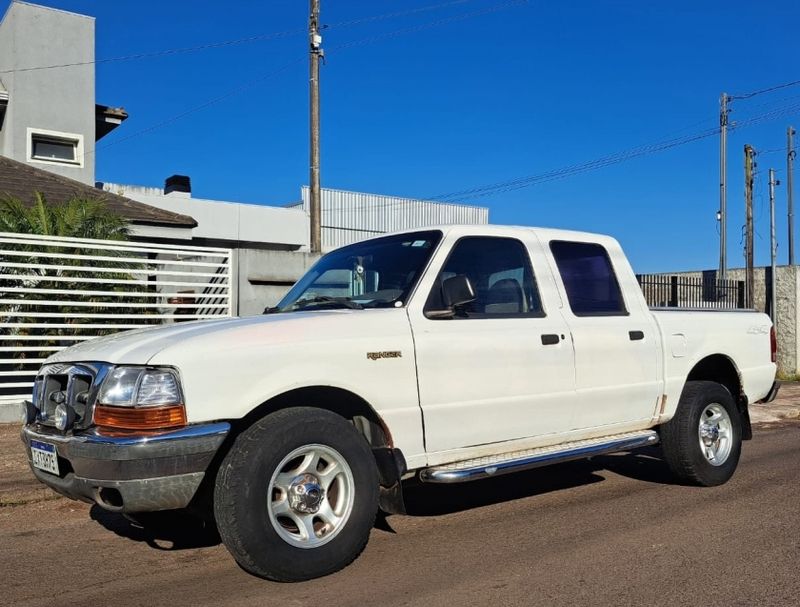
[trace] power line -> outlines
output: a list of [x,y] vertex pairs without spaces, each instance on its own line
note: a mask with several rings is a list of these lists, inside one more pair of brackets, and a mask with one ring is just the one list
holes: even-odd
[[[418,198],[419,202],[443,202],[460,203],[465,200],[480,198],[495,194],[521,189],[613,165],[643,156],[663,151],[717,135],[720,127],[715,127],[680,138],[674,138],[639,146],[590,161],[556,169],[530,177],[517,179],[436,196]],[[800,112],[800,103],[777,108],[763,114],[755,116],[731,125],[731,129],[743,128]],[[353,211],[366,210],[373,211],[406,204],[406,201],[392,201],[379,204],[370,204],[358,206],[339,206],[323,208],[323,213],[341,210]],[[674,132],[686,131],[690,125]],[[702,124],[705,120],[694,124]]]
[[[698,141],[717,135],[720,127],[715,127],[683,137],[669,139],[649,144],[642,145],[593,160],[556,169],[535,175],[449,193],[420,198],[420,202],[446,202],[459,203],[463,201],[525,188],[595,170]],[[773,109],[768,112],[748,118],[731,125],[732,130],[748,127],[795,114],[800,113],[800,102]],[[403,202],[388,202],[375,205],[371,204],[356,207],[344,206],[323,208],[323,213],[340,210],[356,211],[361,210],[376,210],[406,204]]]
[[298,29],[253,36],[188,47],[183,47],[154,51],[88,61],[65,63],[4,70],[0,70],[0,74],[25,72],[92,65],[162,57],[199,51],[239,45],[253,42],[270,40],[305,33],[305,30]]
[[[538,174],[439,195],[428,198],[428,200],[469,200],[529,187],[543,183],[618,164],[625,161],[663,151],[717,135],[720,127],[714,127],[691,135],[666,140],[636,147],[593,160],[568,166]],[[783,107],[731,124],[731,131],[773,120],[800,112],[800,102]]]
[[623,153],[583,163],[496,185],[490,188],[475,188],[476,192],[460,194],[447,194],[436,198],[441,199],[445,198],[450,199],[456,197],[460,200],[469,200],[521,189],[614,165],[625,161],[663,151],[717,135],[720,129],[716,127],[706,131],[690,136],[658,143]]
[[790,96],[782,97],[779,99],[774,99],[762,103],[752,104],[745,105],[748,109],[755,110],[775,105],[776,104],[797,99],[800,99],[800,94],[795,94]]
[[325,24],[323,28],[332,28],[345,27],[389,19],[403,17],[424,12],[428,12],[452,6],[459,5],[475,1],[473,0],[449,0],[451,1],[406,10],[387,13],[380,15],[366,17],[340,22]]
[[[285,71],[290,67],[306,59],[303,55],[273,71],[261,75],[223,94],[150,126],[84,152],[84,157],[96,152],[151,132],[175,122],[185,117],[207,108],[247,90]],[[368,44],[391,37],[413,33],[448,23],[486,14],[521,4],[527,4],[530,0],[511,0],[476,11],[461,14],[409,27],[359,39],[327,48],[326,52],[349,49]],[[437,5],[432,5],[426,10],[431,10],[435,7],[440,7],[463,3],[473,0],[460,0],[456,2],[449,2]],[[420,12],[425,7],[404,13]],[[364,19],[377,19],[372,17]]]
[[728,99],[741,99],[739,100],[748,99],[763,94],[790,87],[800,85],[800,80],[796,80],[794,81],[788,82],[762,89],[739,95],[730,95]]
[[275,70],[262,75],[255,79],[249,81],[221,95],[150,126],[85,152],[84,156],[95,153],[99,150],[105,149],[148,133],[173,123],[185,117],[212,106],[249,89],[285,71],[296,64],[304,60],[304,58],[298,58],[282,66]]
[[757,150],[757,153],[759,156],[769,154],[780,152],[786,153],[786,148],[773,148],[771,149],[761,150]]
[[[64,63],[4,70],[0,70],[0,74],[16,73],[92,65],[156,58],[162,57],[241,45],[256,42],[273,40],[307,33],[307,28],[295,29],[274,32],[186,47],[180,47],[99,59],[95,60]],[[325,25],[323,29],[336,28],[347,28],[366,23],[398,18],[436,10],[475,1],[476,0],[452,0],[447,2],[419,7],[412,9],[364,17]]]
[[444,18],[405,28],[383,33],[330,47],[327,50],[342,50],[361,46],[385,39],[417,32],[455,22],[500,11],[515,6],[528,4],[530,0],[511,0],[481,9]]

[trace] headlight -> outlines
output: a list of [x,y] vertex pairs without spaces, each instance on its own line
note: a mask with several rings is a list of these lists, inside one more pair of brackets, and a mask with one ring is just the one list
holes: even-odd
[[123,430],[162,430],[176,428],[186,424],[186,415],[180,381],[176,371],[166,368],[156,368],[121,366],[113,369],[104,380],[98,394],[94,415],[95,424],[103,428]]
[[127,367],[119,367],[112,370],[105,379],[98,395],[98,403],[116,406],[131,406],[135,405],[135,401],[136,389],[140,379],[146,370],[145,368]]
[[136,404],[140,406],[149,406],[167,404],[182,404],[182,397],[177,377],[172,371],[160,370],[148,370],[142,374],[136,397]]
[[117,367],[111,371],[103,382],[97,398],[98,404],[116,406],[155,406],[177,404],[183,404],[183,399],[178,378],[176,372],[170,369],[135,367]]

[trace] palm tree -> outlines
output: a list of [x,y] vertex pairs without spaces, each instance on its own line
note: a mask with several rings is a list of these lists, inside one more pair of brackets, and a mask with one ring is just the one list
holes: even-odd
[[[129,286],[114,281],[131,279],[130,271],[144,266],[127,262],[92,261],[84,256],[92,247],[45,247],[41,245],[7,244],[6,249],[30,254],[8,256],[0,261],[0,273],[14,278],[0,279],[0,298],[7,300],[19,300],[20,304],[4,304],[7,313],[3,315],[5,322],[19,323],[21,327],[2,331],[11,346],[31,346],[31,341],[15,340],[15,336],[39,335],[53,338],[47,341],[36,340],[41,347],[65,345],[73,342],[66,337],[81,334],[80,324],[99,321],[79,317],[87,309],[82,306],[73,306],[66,302],[77,298],[73,293],[60,293],[69,283],[62,278],[74,278],[79,285],[81,279],[97,279],[98,273],[88,269],[94,266],[119,268],[119,272],[104,272],[99,275],[109,280],[109,284],[92,282],[89,289],[101,291],[125,291]],[[49,205],[42,194],[36,192],[33,206],[14,198],[0,199],[0,232],[120,241],[128,240],[128,221],[106,208],[104,201],[75,197],[60,205]],[[37,328],[24,325],[42,323],[42,319],[29,317],[30,303],[37,300],[63,300],[65,305],[47,309],[56,313],[73,313],[69,316],[52,322],[73,325],[68,329]],[[93,296],[78,296],[81,300],[94,303],[101,309],[103,303],[133,301],[137,299],[105,295]],[[36,251],[57,256],[60,269],[39,267],[42,258],[32,255]],[[20,351],[13,356],[20,361],[15,367],[20,368],[26,358],[45,358],[47,353]],[[20,286],[24,288],[51,289],[50,293],[21,292],[10,288]],[[103,257],[125,256],[124,252],[104,250]],[[116,307],[108,311],[120,314],[131,313],[129,309]],[[69,259],[71,255],[80,255],[85,257]],[[74,270],[64,266],[75,266]]]
[[28,206],[18,199],[12,198],[0,199],[0,232],[34,234],[80,238],[91,238],[107,240],[128,240],[128,225],[125,219],[108,209],[103,201],[77,197],[72,198],[61,205],[49,205],[41,193],[35,192],[34,205]]

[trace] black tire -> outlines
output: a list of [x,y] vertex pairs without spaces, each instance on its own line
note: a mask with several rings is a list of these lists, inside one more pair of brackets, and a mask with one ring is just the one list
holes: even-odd
[[[736,470],[741,453],[742,435],[741,416],[729,391],[722,385],[709,381],[688,381],[684,387],[675,415],[670,421],[659,428],[663,454],[671,470],[681,482],[702,486],[715,486],[723,484],[728,481]],[[701,447],[700,426],[700,419],[709,406],[720,405],[727,414],[730,424],[729,451],[724,459],[720,456],[720,463],[714,466],[704,453]]]
[[[252,574],[275,581],[301,581],[326,575],[342,569],[354,560],[366,546],[378,510],[379,482],[376,464],[368,443],[351,423],[340,416],[325,410],[303,407],[278,411],[259,420],[238,436],[222,463],[217,476],[214,495],[214,513],[221,538],[239,565]],[[297,547],[281,536],[272,521],[270,513],[273,498],[272,479],[282,461],[296,450],[319,444],[340,454],[352,473],[351,496],[349,515],[328,542],[314,547]]]

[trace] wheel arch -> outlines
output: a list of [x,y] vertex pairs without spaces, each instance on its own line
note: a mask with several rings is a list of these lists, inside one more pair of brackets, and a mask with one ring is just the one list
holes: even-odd
[[[391,513],[405,513],[401,482],[401,478],[407,471],[406,462],[401,450],[394,448],[392,435],[388,427],[369,402],[350,390],[328,385],[316,385],[290,389],[266,400],[254,408],[242,418],[231,420],[231,431],[215,456],[214,460],[208,470],[203,484],[213,486],[213,480],[222,461],[239,435],[257,421],[277,411],[294,407],[311,407],[329,411],[350,420],[369,444],[376,462],[380,478],[380,502],[382,510]],[[196,496],[205,509],[208,504],[207,500],[212,492],[205,491]]]
[[753,437],[748,408],[748,400],[744,390],[741,373],[733,360],[727,355],[718,353],[706,356],[697,362],[688,373],[686,381],[712,381],[726,387],[736,403],[741,416],[742,424],[742,437],[745,441]]
[[329,385],[318,385],[295,388],[278,394],[261,403],[242,418],[233,422],[233,429],[238,433],[250,426],[256,421],[273,412],[287,408],[301,406],[318,408],[330,411],[353,421],[357,428],[372,447],[393,447],[393,439],[388,427],[372,406],[362,397],[349,390]]

